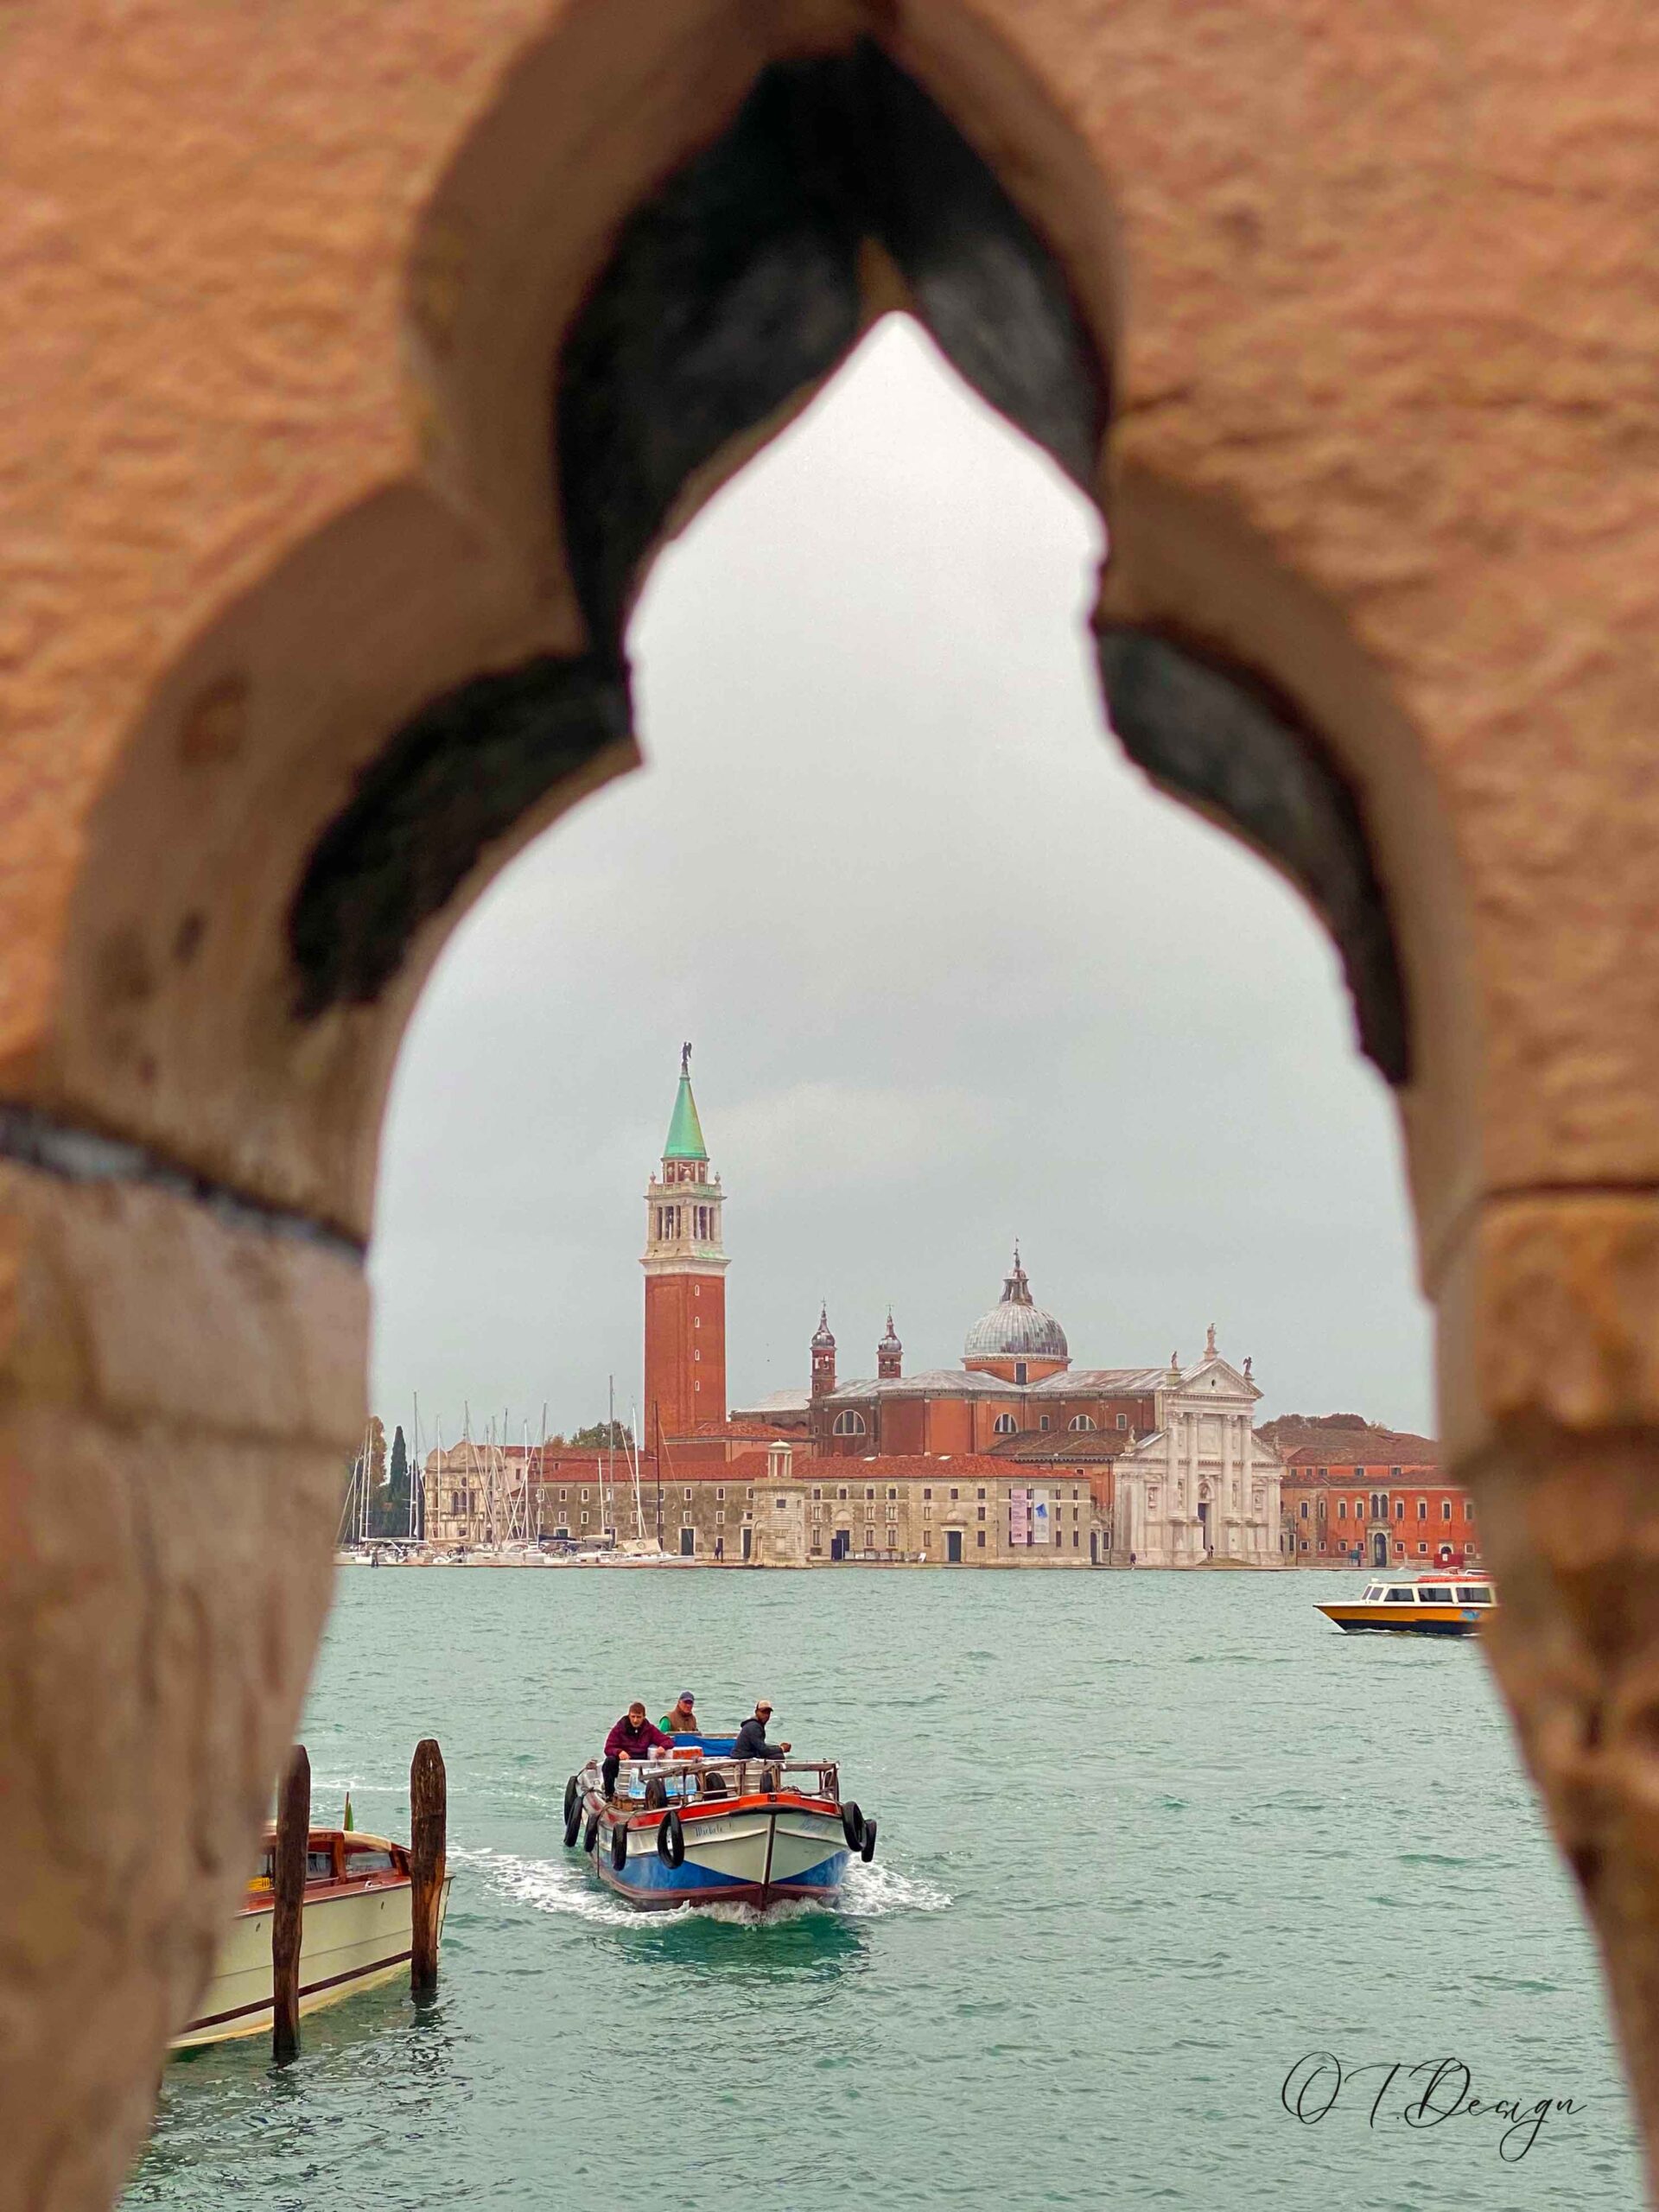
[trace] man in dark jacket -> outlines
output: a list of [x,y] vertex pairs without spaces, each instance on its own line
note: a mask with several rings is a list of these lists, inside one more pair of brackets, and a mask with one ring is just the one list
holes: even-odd
[[773,1711],[771,1703],[764,1700],[757,1702],[753,1715],[742,1724],[735,1738],[734,1756],[740,1759],[779,1759],[792,1748],[788,1741],[775,1745],[766,1741],[766,1727]]
[[604,1792],[607,1798],[613,1795],[620,1763],[646,1758],[653,1749],[671,1750],[671,1738],[648,1721],[645,1705],[637,1699],[611,1730],[606,1740],[601,1773]]

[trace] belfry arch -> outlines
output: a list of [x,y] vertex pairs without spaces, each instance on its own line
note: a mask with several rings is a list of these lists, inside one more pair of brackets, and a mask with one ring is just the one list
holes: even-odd
[[[113,113],[134,156],[116,209],[86,164],[38,203],[40,306],[9,340],[20,365],[4,454],[24,523],[3,776],[15,842],[0,1044],[9,1283],[0,1433],[10,1529],[3,1799],[16,1813],[0,1943],[19,2056],[1,2087],[13,2152],[0,2206],[105,2203],[145,2121],[156,2054],[200,1973],[295,1712],[327,1601],[335,1471],[359,1429],[366,1318],[361,1273],[380,1113],[401,1027],[448,931],[510,854],[595,784],[632,766],[622,627],[651,551],[808,397],[880,311],[907,306],[966,378],[1051,451],[1102,505],[1112,542],[1097,617],[1103,685],[1120,736],[1153,776],[1274,858],[1324,914],[1344,959],[1362,1042],[1400,1092],[1425,1276],[1440,1311],[1444,1424],[1507,1593],[1493,1657],[1600,1935],[1649,2139],[1659,2122],[1650,1577],[1659,1160],[1650,1043],[1659,973],[1637,878],[1656,803],[1619,747],[1648,695],[1652,625],[1606,613],[1655,563],[1659,469],[1596,330],[1644,327],[1641,271],[1588,252],[1602,135],[1587,125],[1552,269],[1516,268],[1506,350],[1470,369],[1469,302],[1487,297],[1505,158],[1548,169],[1559,41],[1518,62],[1515,16],[1471,24],[1459,57],[1409,26],[1322,42],[1252,0],[1212,40],[1185,39],[1148,0],[1111,10],[963,0],[667,0],[645,20],[594,0],[505,0],[485,22],[420,0],[333,53],[327,12],[307,3],[258,31],[162,0],[141,85],[50,4],[15,35],[14,65],[70,85],[82,121]],[[143,252],[132,210],[164,239],[175,311],[165,349],[94,251]],[[1564,31],[1589,108],[1616,109],[1633,71],[1617,9]],[[22,118],[8,159],[31,191],[53,175],[55,113]],[[41,331],[97,353],[100,374],[66,386]],[[1595,646],[1554,658],[1539,601]],[[1424,181],[1458,166],[1459,188],[1429,216]],[[1515,420],[1533,436],[1532,482],[1516,483]],[[1567,360],[1580,397],[1541,409]],[[95,1563],[80,1543],[89,1509],[109,1535]],[[1603,526],[1563,535],[1568,496]]]

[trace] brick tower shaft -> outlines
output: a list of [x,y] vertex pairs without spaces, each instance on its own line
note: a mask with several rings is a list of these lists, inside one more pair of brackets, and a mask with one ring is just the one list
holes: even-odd
[[727,1408],[724,1276],[728,1263],[721,1243],[722,1192],[718,1175],[712,1176],[689,1077],[690,1045],[683,1049],[679,1085],[661,1166],[647,1190],[647,1248],[641,1262],[645,1274],[644,1445],[654,1451],[659,1438],[689,1435],[702,1422],[724,1421]]

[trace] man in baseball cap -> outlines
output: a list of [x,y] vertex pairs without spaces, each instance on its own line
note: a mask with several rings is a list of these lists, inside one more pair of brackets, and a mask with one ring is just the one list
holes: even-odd
[[688,1689],[681,1692],[675,1706],[661,1718],[659,1726],[669,1737],[700,1734],[701,1726],[694,1710],[695,1694]]
[[780,1759],[791,1747],[788,1742],[774,1745],[766,1741],[766,1730],[773,1708],[767,1699],[757,1700],[753,1715],[742,1724],[735,1740],[734,1756],[741,1759]]

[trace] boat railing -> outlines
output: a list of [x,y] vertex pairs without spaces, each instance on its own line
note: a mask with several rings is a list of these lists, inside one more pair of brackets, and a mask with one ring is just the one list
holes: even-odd
[[830,1761],[750,1759],[685,1755],[626,1763],[618,1770],[616,1796],[645,1810],[654,1810],[652,1783],[660,1784],[664,1805],[710,1805],[723,1798],[774,1794],[780,1789],[839,1802],[838,1763]]

